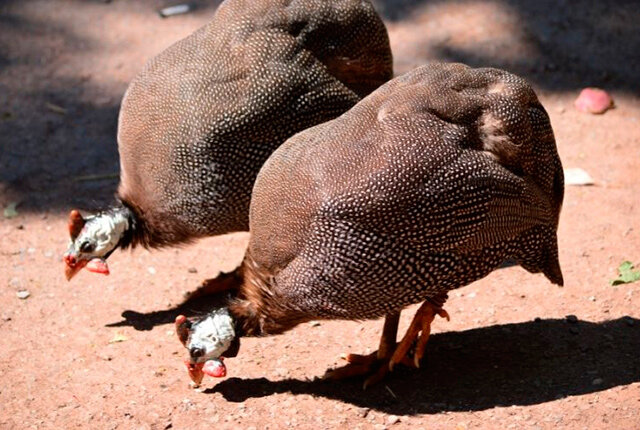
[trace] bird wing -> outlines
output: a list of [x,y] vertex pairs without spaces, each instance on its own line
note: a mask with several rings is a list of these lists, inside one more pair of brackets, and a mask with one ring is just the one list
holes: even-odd
[[[391,236],[403,241],[409,241],[418,249],[424,249],[433,252],[481,248],[513,238],[534,226],[551,223],[554,217],[548,200],[534,182],[525,176],[520,176],[499,163],[493,156],[485,151],[448,145],[438,137],[435,141],[405,148],[404,155],[408,161],[402,171],[393,168],[394,162],[382,166],[379,171],[372,172],[356,186],[332,197],[330,201],[326,201],[321,211],[322,215],[354,222],[365,230],[380,235]],[[435,147],[439,148],[438,156],[426,157],[424,153]]]

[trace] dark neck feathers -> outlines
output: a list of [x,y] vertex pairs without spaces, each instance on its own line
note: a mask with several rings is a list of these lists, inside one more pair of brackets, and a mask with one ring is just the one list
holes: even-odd
[[311,320],[309,316],[288,305],[288,301],[278,293],[273,275],[258,266],[252,258],[248,250],[242,268],[243,279],[235,298],[230,301],[229,310],[236,323],[236,329],[239,336],[261,336],[279,334],[291,329],[299,324]]
[[123,198],[117,198],[117,203],[111,210],[123,211],[129,219],[129,227],[119,244],[120,248],[125,249],[129,247],[134,248],[139,245],[145,248],[159,248],[167,246],[172,246],[189,243],[195,239],[194,235],[187,230],[180,221],[168,215],[158,214],[143,211],[140,207],[131,201]]

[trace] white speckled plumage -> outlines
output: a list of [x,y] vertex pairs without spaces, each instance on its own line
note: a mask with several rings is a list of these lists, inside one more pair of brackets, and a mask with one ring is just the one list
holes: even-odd
[[252,186],[259,169],[273,150],[295,133],[340,115],[392,76],[391,56],[386,29],[369,2],[357,0],[228,0],[220,6],[212,22],[151,60],[129,87],[120,112],[118,138],[121,157],[121,183],[118,196],[132,207],[150,233],[152,245],[170,244],[192,238],[248,230],[248,211]]
[[[103,213],[108,215],[121,214],[129,219],[129,228],[113,247],[142,246],[153,248],[180,244],[202,237],[247,230],[250,198],[254,180],[262,164],[276,148],[295,133],[338,116],[350,108],[364,96],[392,77],[392,60],[386,28],[370,3],[360,0],[227,0],[220,6],[211,22],[150,60],[130,85],[123,100],[119,118],[118,140],[121,174],[117,205]],[[78,255],[80,244],[72,233],[72,242],[65,256],[69,262],[92,255]]]
[[279,308],[288,308],[302,320],[317,318],[366,319],[397,312],[408,305],[430,299],[441,301],[448,291],[486,276],[506,259],[514,259],[530,272],[542,272],[554,283],[563,284],[558,258],[556,231],[563,197],[563,174],[548,116],[529,85],[521,78],[497,69],[473,69],[460,64],[431,64],[388,82],[339,118],[304,131],[291,138],[275,152],[261,170],[254,189],[250,213],[251,231],[248,258],[263,274],[265,289],[276,295]]

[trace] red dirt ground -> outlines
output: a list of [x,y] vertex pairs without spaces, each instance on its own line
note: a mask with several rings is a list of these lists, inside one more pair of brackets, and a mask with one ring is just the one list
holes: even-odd
[[[514,267],[500,270],[481,281],[452,293],[447,308],[453,321],[437,320],[421,370],[400,369],[383,383],[363,392],[360,380],[333,382],[316,380],[327,368],[340,364],[339,353],[375,350],[382,322],[325,322],[301,325],[283,336],[243,340],[239,357],[227,360],[229,376],[220,381],[205,380],[204,390],[191,390],[182,361],[184,353],[170,324],[184,295],[205,278],[238,265],[247,239],[244,234],[209,239],[179,250],[119,252],[110,257],[111,277],[81,273],[70,283],[64,282],[61,255],[67,244],[65,217],[71,207],[88,209],[109,203],[117,185],[118,159],[115,138],[118,104],[127,84],[147,59],[208,21],[217,5],[200,0],[194,13],[163,20],[154,11],[168,3],[157,0],[58,0],[4,1],[0,5],[0,206],[19,201],[17,218],[0,218],[0,428],[114,428],[184,429],[369,428],[639,429],[640,420],[640,283],[609,286],[619,264],[627,259],[640,264],[640,102],[639,91],[640,56],[639,10],[635,1],[556,1],[496,0],[438,1],[380,0],[375,3],[388,25],[398,75],[428,61],[443,60],[506,68],[530,79],[550,114],[564,167],[583,167],[595,178],[595,187],[568,187],[559,232],[565,288],[552,287],[544,278]],[[601,116],[578,113],[571,103],[584,86],[601,86],[613,95],[617,107]],[[30,297],[19,300],[16,291],[29,290]],[[402,330],[413,313],[404,312]]]

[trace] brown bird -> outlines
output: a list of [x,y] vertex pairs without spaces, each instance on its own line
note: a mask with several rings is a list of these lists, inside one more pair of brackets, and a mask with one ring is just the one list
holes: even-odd
[[70,246],[64,257],[68,280],[84,266],[95,272],[108,273],[106,258],[116,249],[139,245],[150,248],[180,244],[202,237],[247,230],[250,195],[257,173],[270,154],[290,136],[309,127],[337,117],[392,76],[392,60],[387,33],[383,23],[369,2],[358,0],[228,0],[221,5],[210,23],[172,46],[150,61],[130,85],[124,97],[119,118],[118,141],[121,172],[116,204],[104,212],[84,218],[74,209],[69,218]]
[[[238,337],[279,334],[302,322],[319,319],[361,320],[386,317],[379,351],[373,356],[350,355],[350,365],[329,373],[331,378],[370,373],[366,385],[377,381],[398,362],[410,362],[419,366],[435,315],[449,317],[442,307],[449,291],[482,278],[511,258],[532,273],[542,272],[552,283],[563,285],[558,256],[556,231],[563,198],[563,173],[548,115],[525,80],[507,72],[489,68],[473,69],[461,64],[431,64],[388,82],[337,119],[298,133],[274,152],[259,173],[253,192],[250,214],[250,243],[243,266],[243,282],[227,294],[224,305],[202,318],[191,321],[180,315],[176,321],[179,338],[189,350],[191,373],[196,382],[202,378],[202,367],[213,359],[217,375],[223,374],[216,359],[237,353]],[[407,305],[423,302],[402,341],[395,346],[399,315]],[[405,356],[417,339],[413,361]]]

